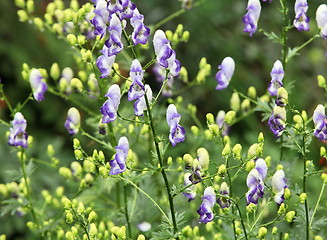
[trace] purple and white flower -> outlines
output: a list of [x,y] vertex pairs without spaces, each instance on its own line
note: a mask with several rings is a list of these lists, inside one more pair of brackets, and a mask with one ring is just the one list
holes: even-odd
[[91,22],[94,26],[94,33],[95,35],[99,35],[102,37],[101,38],[105,36],[107,28],[107,25],[109,21],[110,15],[109,17],[109,12],[107,8],[108,6],[108,2],[104,0],[98,0],[100,1],[96,1],[94,8],[95,7],[94,11],[95,15],[91,21]]
[[325,113],[325,108],[323,105],[319,104],[314,111],[313,116],[313,121],[315,126],[314,135],[316,137],[321,141],[326,141],[327,139],[327,117]]
[[176,146],[177,143],[182,142],[185,140],[185,129],[181,126],[179,124],[180,118],[181,120],[181,115],[178,113],[176,108],[174,104],[170,104],[167,109],[166,116],[167,122],[170,128],[170,130],[169,139],[172,145],[172,146]]
[[116,175],[121,173],[125,171],[126,169],[126,159],[128,155],[129,149],[129,143],[127,138],[125,137],[121,137],[119,140],[118,145],[114,148],[116,148],[116,153],[113,160],[110,160],[109,163],[111,167],[110,171],[110,175]]
[[129,89],[128,94],[128,100],[130,101],[135,100],[140,98],[145,94],[145,90],[144,85],[142,81],[143,77],[143,71],[142,67],[140,63],[136,58],[135,60],[133,60],[130,70],[130,76],[132,80],[132,83]]
[[280,137],[284,131],[286,124],[286,113],[285,108],[277,106],[275,106],[273,112],[272,116],[269,118],[268,123],[269,126],[276,138]]
[[285,174],[283,170],[277,170],[273,176],[272,179],[272,190],[275,195],[274,196],[274,201],[279,205],[283,203],[284,201],[284,189],[288,187],[286,183],[287,181],[285,177]]
[[8,143],[10,146],[20,146],[26,149],[28,144],[27,141],[28,136],[26,132],[27,122],[21,112],[17,112],[14,116],[14,118],[12,122],[12,127],[10,128],[10,132],[9,136]]
[[102,119],[102,123],[107,123],[111,122],[115,120],[117,116],[117,111],[120,103],[121,93],[119,86],[117,84],[113,84],[108,90],[107,94],[104,96],[108,97],[108,100],[104,103],[100,109],[100,113],[101,112],[103,116]]
[[128,0],[121,0],[122,4],[122,10],[120,14],[120,19],[128,19],[132,17],[134,12],[135,9],[136,11],[136,6],[132,1]]
[[80,124],[81,119],[79,111],[75,108],[73,107],[69,109],[67,114],[67,118],[64,125],[67,130],[71,136],[77,134],[79,130]]
[[212,221],[214,217],[213,210],[214,205],[216,201],[216,196],[213,188],[212,187],[208,187],[204,190],[204,194],[202,198],[202,203],[197,211],[200,216],[199,222],[202,223],[207,223]]
[[270,74],[272,79],[271,80],[268,87],[268,91],[272,97],[277,95],[278,88],[283,87],[283,85],[282,81],[284,76],[284,72],[282,63],[278,60],[274,63],[272,70]]
[[316,20],[318,27],[320,30],[320,36],[325,39],[327,39],[327,4],[322,4],[317,8],[316,13]]
[[117,16],[118,15],[113,14],[111,18],[110,23],[108,29],[110,35],[109,39],[105,42],[105,44],[108,48],[108,56],[112,56],[117,54],[121,51],[123,50],[123,45],[121,41],[122,29],[122,24],[120,20]]
[[203,178],[204,173],[201,167],[201,165],[198,159],[197,158],[193,160],[192,168],[190,169],[192,169],[192,173],[190,174],[189,179],[193,184],[196,184],[202,181],[202,176]]
[[248,1],[247,10],[246,8],[247,12],[243,19],[242,19],[245,26],[243,30],[245,32],[246,32],[250,33],[250,37],[251,36],[256,32],[257,28],[258,21],[260,16],[261,9],[261,5],[259,0],[250,0]]
[[99,69],[101,73],[100,79],[101,78],[103,78],[108,77],[111,72],[113,64],[114,64],[116,57],[116,55],[109,56],[108,49],[109,48],[105,45],[104,45],[102,50],[99,51],[103,54],[101,55],[100,55],[96,61],[96,64]]
[[74,76],[73,70],[69,67],[65,67],[62,71],[61,77],[59,81],[59,86],[61,91],[67,94],[70,94],[72,92],[71,81]]
[[295,13],[294,26],[300,31],[308,31],[310,30],[310,26],[309,23],[310,19],[306,14],[306,13],[308,9],[308,5],[307,0],[296,0],[294,7]]
[[142,44],[146,44],[149,36],[150,34],[150,29],[143,23],[144,19],[144,16],[141,14],[139,12],[136,8],[133,12],[133,15],[131,19],[130,18],[130,22],[134,29],[132,35],[132,40],[135,46],[136,45],[139,43]]
[[[146,100],[144,95],[138,99],[134,104],[134,114],[137,116],[143,116],[144,111],[147,110]],[[147,98],[150,104],[152,101],[152,91],[149,85],[147,84],[145,84],[145,93]]]
[[[195,199],[196,195],[196,186],[191,184],[193,183],[190,180],[191,173],[185,173],[184,178],[184,187],[188,186],[189,187],[184,190],[183,195],[188,198],[188,201],[191,201]],[[191,185],[190,187],[189,185]]]
[[228,135],[230,128],[226,122],[224,121],[225,119],[225,115],[226,115],[225,111],[221,110],[217,113],[216,120],[216,124],[218,125],[221,132],[222,136],[224,136]]
[[219,71],[216,74],[216,78],[215,76],[218,86],[217,84],[216,90],[221,90],[227,88],[232,77],[235,69],[235,63],[232,57],[227,57],[225,58],[224,58],[221,64],[221,65],[218,66]]
[[[228,198],[223,197],[219,196],[217,200],[217,202],[220,206],[222,208],[228,208],[230,206],[231,202]],[[220,187],[219,194],[221,195],[225,195],[223,196],[229,197],[230,192],[229,189],[229,188],[226,182],[223,182]]]
[[267,173],[267,166],[264,160],[260,158],[256,160],[256,164],[255,168],[250,171],[247,177],[247,185],[249,189],[247,193],[246,192],[246,197],[247,205],[251,203],[256,204],[258,203],[259,198],[262,198],[264,194],[264,181],[266,177]]
[[47,86],[41,73],[38,69],[32,69],[30,73],[29,79],[33,93],[34,98],[36,101],[40,101],[44,100],[44,94],[47,89]]
[[176,58],[176,54],[174,50],[170,47],[169,41],[166,37],[164,32],[161,30],[157,30],[154,35],[153,41],[154,47],[155,52],[157,60],[161,66],[170,71],[168,73],[175,77],[177,77],[179,74],[181,67],[180,63]]

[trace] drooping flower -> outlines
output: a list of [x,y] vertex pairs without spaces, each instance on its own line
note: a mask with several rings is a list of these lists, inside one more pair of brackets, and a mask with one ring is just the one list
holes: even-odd
[[202,198],[202,203],[197,211],[200,216],[199,222],[202,223],[207,223],[212,221],[214,217],[213,210],[212,212],[215,203],[216,201],[216,196],[213,188],[212,187],[208,187],[204,190],[204,194]]
[[191,184],[192,184],[192,183],[189,178],[190,178],[191,173],[185,173],[184,178],[184,187],[189,186],[188,188],[185,189],[183,193],[184,196],[188,198],[188,201],[191,201],[195,199],[196,193],[196,186],[194,185],[188,186]]
[[262,159],[257,159],[255,168],[250,171],[247,177],[247,185],[249,189],[247,193],[246,192],[246,197],[247,205],[251,203],[256,204],[258,203],[259,198],[262,198],[264,194],[264,181],[266,177],[267,173],[267,166],[264,160]]
[[308,9],[308,5],[307,0],[296,0],[294,7],[295,13],[295,18],[293,23],[296,28],[300,31],[308,31],[310,30],[310,26],[309,23],[310,19],[306,14],[306,13]]
[[122,4],[122,10],[120,14],[120,19],[125,19],[129,18],[128,19],[132,17],[134,12],[135,9],[136,11],[136,6],[132,1],[128,0],[121,0]]
[[73,107],[69,109],[67,114],[67,118],[64,125],[67,130],[68,131],[70,135],[74,135],[79,131],[80,123],[80,114],[78,110],[75,108]]
[[232,77],[235,69],[235,63],[232,57],[227,57],[225,58],[224,58],[221,64],[221,65],[218,66],[219,71],[216,74],[216,79],[218,86],[217,84],[216,90],[221,90],[227,88]]
[[176,108],[174,104],[170,104],[167,109],[166,117],[168,125],[169,125],[170,129],[169,139],[172,145],[172,146],[176,146],[177,143],[182,142],[185,140],[185,129],[181,126],[179,124],[180,118],[181,120],[181,115],[178,113]]
[[108,2],[104,0],[100,0],[95,3],[95,8],[93,12],[95,13],[95,15],[92,20],[89,21],[94,25],[94,33],[95,35],[99,35],[102,37],[101,38],[105,36],[107,28],[107,25],[109,21],[109,12],[107,8],[108,6]]
[[109,163],[111,167],[110,171],[110,175],[116,175],[125,171],[126,169],[126,159],[128,154],[129,148],[129,143],[127,138],[125,137],[121,137],[119,140],[118,145],[114,148],[116,148],[116,153],[113,160],[109,160],[111,161]]
[[117,116],[117,111],[120,103],[121,93],[119,86],[117,84],[113,84],[108,90],[107,94],[104,96],[108,97],[108,100],[104,103],[100,109],[100,113],[101,112],[103,116],[102,119],[102,123],[107,123],[111,122],[115,120]]
[[271,80],[268,87],[268,91],[272,97],[277,95],[278,88],[283,87],[283,85],[282,81],[284,76],[284,72],[282,63],[278,60],[274,63],[272,70],[270,74],[272,79]]
[[269,118],[268,123],[269,126],[276,138],[280,137],[284,131],[286,124],[286,113],[285,108],[277,106],[275,106],[273,112],[272,116]]
[[317,8],[316,15],[316,20],[318,27],[320,30],[320,36],[325,39],[327,39],[327,4],[322,4]]
[[44,94],[47,89],[47,86],[41,73],[38,69],[32,69],[31,73],[30,74],[29,79],[32,89],[34,98],[36,101],[40,101],[44,100]]
[[135,46],[136,45],[139,43],[142,44],[146,44],[149,36],[150,34],[150,29],[143,23],[144,19],[144,16],[141,14],[139,12],[136,8],[133,12],[133,15],[131,19],[130,18],[131,25],[132,25],[134,29],[132,35],[132,40]]
[[[143,116],[144,111],[147,110],[146,100],[144,95],[138,99],[134,104],[134,114],[137,116]],[[145,93],[150,104],[152,101],[152,91],[149,85],[147,84],[145,84]]]
[[143,77],[143,71],[142,67],[140,63],[136,58],[135,60],[133,60],[130,70],[130,76],[132,80],[132,83],[129,89],[128,94],[128,100],[130,101],[141,98],[144,95],[145,91],[144,85],[142,81]]
[[[226,208],[230,206],[231,202],[228,198],[223,197],[219,196],[217,200],[217,202],[220,206],[222,208]],[[221,195],[225,195],[223,196],[229,197],[230,192],[229,189],[229,188],[226,182],[223,182],[220,187],[219,194]]]
[[169,41],[166,37],[164,32],[161,30],[157,30],[154,35],[153,41],[156,58],[160,65],[166,69],[169,70],[169,74],[176,77],[178,76],[181,68],[180,63],[176,58],[176,54],[174,50],[170,47]]
[[117,54],[123,49],[123,45],[121,41],[122,29],[121,21],[120,20],[117,16],[118,15],[113,14],[111,18],[110,23],[108,29],[110,35],[109,39],[105,42],[105,44],[108,48],[108,55],[109,57]]
[[275,195],[274,196],[274,201],[279,205],[283,203],[284,201],[284,189],[288,187],[286,183],[287,181],[285,177],[285,174],[283,170],[277,170],[273,176],[272,179],[272,189]]
[[323,105],[319,104],[314,111],[313,116],[313,121],[315,126],[314,135],[321,141],[326,141],[327,139],[327,117],[325,113],[325,108]]
[[257,28],[258,21],[260,16],[261,9],[261,5],[259,0],[250,0],[248,1],[247,10],[246,8],[247,12],[243,19],[242,19],[245,26],[243,30],[245,32],[246,32],[250,33],[250,37],[251,36],[256,32]]
[[[167,76],[165,68],[160,65],[160,64],[156,62],[153,67],[152,70],[155,76],[157,81],[162,84],[165,84],[162,91],[162,95],[166,97],[171,97],[173,94],[173,88],[174,78],[173,76],[169,74]],[[165,79],[167,78],[167,80]],[[165,81],[166,80],[166,83]]]
[[218,125],[221,132],[222,136],[224,136],[228,135],[230,128],[226,122],[224,121],[225,119],[225,115],[226,115],[225,111],[221,110],[217,113],[216,120],[216,124]]
[[100,52],[103,54],[101,55],[100,55],[96,61],[96,64],[99,69],[101,73],[100,79],[101,78],[103,78],[108,77],[111,71],[116,58],[116,55],[109,56],[108,49],[108,48],[105,44]]
[[17,112],[14,116],[14,118],[12,122],[12,127],[10,128],[10,132],[9,136],[8,143],[10,146],[20,146],[26,149],[28,144],[27,141],[28,136],[26,132],[27,122],[21,112]]

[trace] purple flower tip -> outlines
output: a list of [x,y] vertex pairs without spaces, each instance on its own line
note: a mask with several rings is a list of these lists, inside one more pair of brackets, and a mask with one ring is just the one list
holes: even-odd
[[250,34],[251,37],[256,31],[257,29],[258,20],[260,16],[261,9],[261,5],[259,0],[249,0],[248,3],[247,7],[247,11],[246,15],[242,19],[245,26],[243,30],[245,32],[251,33]]
[[180,118],[181,120],[181,115],[178,113],[174,104],[170,104],[167,109],[166,117],[168,125],[169,125],[170,129],[169,139],[172,145],[172,146],[176,146],[177,143],[182,142],[185,140],[185,129],[181,126],[179,124]]
[[17,112],[14,116],[14,118],[12,122],[12,127],[10,128],[10,132],[9,136],[8,143],[10,146],[20,146],[26,149],[28,144],[27,141],[28,136],[26,132],[27,122],[22,114],[23,113]]
[[47,86],[41,73],[38,69],[33,69],[30,74],[29,80],[32,88],[33,94],[34,97],[36,101],[40,101],[44,100],[44,96],[46,89],[47,91]]
[[126,169],[126,159],[128,155],[129,147],[129,143],[127,138],[125,137],[121,137],[119,140],[118,144],[116,147],[116,153],[113,160],[109,160],[111,161],[109,163],[111,167],[109,175],[116,175],[125,171]]
[[226,57],[218,67],[218,69],[221,69],[217,72],[216,77],[217,85],[216,90],[221,90],[227,88],[232,77],[235,69],[235,63],[232,57]]
[[67,130],[68,131],[70,135],[74,135],[78,133],[80,125],[80,114],[78,110],[75,108],[73,107],[69,109],[67,114],[67,118],[64,125]]

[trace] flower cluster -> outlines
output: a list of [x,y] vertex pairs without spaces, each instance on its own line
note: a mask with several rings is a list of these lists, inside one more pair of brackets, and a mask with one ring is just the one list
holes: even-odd
[[277,138],[281,136],[284,131],[286,124],[286,113],[285,108],[279,106],[275,106],[273,112],[272,116],[269,118],[268,123],[268,124],[270,128],[273,133]]
[[284,189],[288,187],[286,183],[287,182],[285,176],[285,174],[283,170],[277,170],[273,176],[272,179],[272,189],[275,195],[274,197],[274,201],[279,205],[283,203],[284,201]]
[[181,120],[181,115],[178,113],[176,108],[174,104],[170,104],[167,109],[166,116],[167,122],[170,128],[170,130],[169,139],[172,145],[172,146],[176,146],[177,143],[182,142],[185,140],[185,129],[181,126],[179,124],[180,118]]
[[111,161],[109,163],[111,167],[110,171],[110,175],[116,175],[125,171],[126,169],[126,159],[128,155],[129,147],[129,143],[127,138],[125,137],[121,137],[119,140],[118,145],[114,148],[116,148],[116,153],[113,160],[109,160]]
[[325,113],[325,108],[323,105],[319,104],[314,111],[313,116],[313,121],[315,126],[314,135],[321,141],[326,141],[327,139],[327,117]]
[[27,141],[28,136],[26,132],[27,122],[21,112],[17,112],[14,116],[14,120],[12,122],[12,127],[10,128],[10,132],[9,136],[8,143],[10,146],[20,146],[26,149],[28,144]]
[[119,86],[117,84],[113,84],[108,90],[107,94],[104,96],[109,98],[108,99],[105,103],[104,103],[100,109],[100,113],[101,112],[103,116],[102,119],[102,123],[107,123],[111,122],[115,120],[117,116],[117,111],[120,103],[121,93]]
[[216,77],[217,85],[216,90],[221,90],[227,88],[232,77],[235,69],[235,63],[232,57],[227,57],[225,58],[224,58],[221,64],[221,65],[218,66],[218,69],[220,69],[216,74],[215,79]]
[[294,26],[300,31],[308,31],[310,30],[310,26],[309,23],[310,19],[306,14],[306,13],[308,9],[308,5],[307,0],[296,0],[294,7],[295,13]]
[[264,193],[264,181],[267,175],[267,166],[264,160],[260,158],[256,160],[255,164],[255,168],[250,171],[247,177],[247,185],[249,189],[247,193],[246,194],[246,198],[247,204],[254,203],[252,204],[257,204],[259,199],[263,197]]
[[260,16],[261,9],[261,5],[259,0],[249,0],[248,3],[247,7],[247,11],[246,15],[242,19],[245,26],[243,30],[245,32],[246,32],[250,33],[250,37],[251,36],[256,32],[257,28],[258,21]]
[[200,218],[199,222],[202,223],[207,223],[212,221],[214,216],[213,211],[214,210],[212,210],[216,201],[216,196],[213,188],[212,187],[208,187],[204,190],[204,194],[202,198],[202,203],[197,211],[200,216]]
[[68,131],[70,135],[74,135],[79,131],[80,123],[80,114],[78,110],[75,108],[73,107],[69,109],[67,114],[67,118],[64,125],[67,130]]
[[278,88],[283,87],[283,85],[282,81],[284,77],[284,72],[282,63],[278,60],[274,63],[272,70],[270,74],[272,79],[271,80],[268,87],[268,91],[272,97],[277,95]]

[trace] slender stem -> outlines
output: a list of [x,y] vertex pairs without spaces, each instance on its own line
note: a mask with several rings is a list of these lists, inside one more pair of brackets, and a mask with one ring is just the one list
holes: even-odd
[[131,47],[132,54],[134,59],[137,59],[137,56],[134,50],[134,45],[132,45],[132,44],[125,30],[123,30],[123,34],[126,40],[127,41],[129,46],[133,46]]
[[287,25],[287,14],[288,10],[285,4],[286,4],[286,0],[280,0],[281,8],[282,6],[283,16],[283,22],[284,27],[282,29],[282,37],[281,35],[282,41],[282,61],[284,69],[286,68],[286,64],[287,50],[287,45],[286,43],[287,39],[287,35],[286,34],[288,30]]
[[177,17],[187,11],[185,9],[181,9],[177,11],[168,16],[152,26],[152,30],[156,30],[157,29],[161,26],[167,22],[168,22],[173,19]]
[[8,107],[12,115],[13,113],[13,109],[9,101],[4,92],[3,87],[1,84],[0,89],[1,87],[0,91],[1,89],[0,94],[1,92],[0,98],[2,98],[4,100]]
[[326,185],[323,181],[323,183],[318,199],[313,212],[309,223],[309,228],[310,230],[314,217],[314,216],[316,212],[320,201],[323,193],[324,191],[325,185]]
[[264,207],[256,219],[252,225],[250,229],[250,231],[251,233],[254,228],[256,224],[264,212],[266,208],[270,203],[270,199],[272,198],[269,198],[268,201],[267,205],[266,203]]
[[[303,135],[302,141],[303,145],[302,147],[303,165],[303,192],[306,193],[306,159],[306,151],[305,142],[305,138]],[[309,240],[309,218],[308,203],[306,198],[305,202],[305,206],[306,222],[306,240]]]
[[125,215],[127,223],[128,235],[130,238],[132,235],[131,226],[128,212],[128,208],[127,193],[127,187],[128,186],[124,185],[124,199]]
[[[152,105],[156,105],[154,104],[156,103],[158,98],[163,90],[168,80],[168,77],[169,71],[167,68],[166,71],[165,79],[157,95],[153,101]],[[146,97],[146,94],[145,95]]]
[[91,139],[96,142],[97,142],[105,147],[110,150],[113,150],[113,147],[109,144],[105,142],[100,140],[86,132],[81,128],[80,129],[82,133],[82,135],[83,135]]

